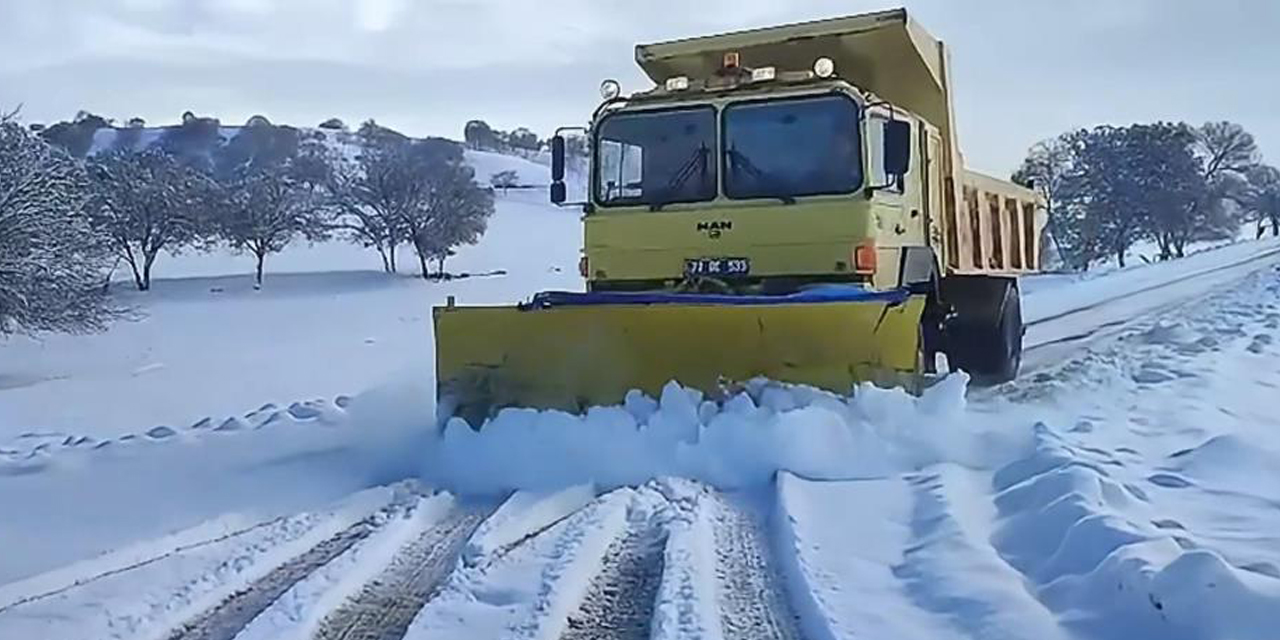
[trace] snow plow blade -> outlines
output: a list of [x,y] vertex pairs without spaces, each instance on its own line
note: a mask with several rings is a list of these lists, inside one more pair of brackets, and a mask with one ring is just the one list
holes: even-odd
[[820,288],[788,296],[733,296],[674,294],[590,293],[545,293],[518,307],[435,307],[438,418],[442,424],[457,415],[478,429],[485,419],[505,407],[526,407],[583,413],[589,406],[618,404],[632,388],[656,397],[671,379],[717,398],[731,385],[758,377],[810,385],[844,394],[861,381],[900,385],[917,378],[920,318],[925,299],[904,291],[878,292],[845,286]]

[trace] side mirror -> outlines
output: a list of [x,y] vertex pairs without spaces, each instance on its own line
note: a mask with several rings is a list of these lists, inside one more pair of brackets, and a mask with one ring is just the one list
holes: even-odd
[[911,156],[911,126],[909,122],[902,120],[891,120],[884,123],[883,139],[884,145],[883,153],[885,173],[891,176],[903,176],[909,173]]
[[552,157],[551,170],[551,177],[553,182],[563,182],[565,175],[566,151],[566,145],[565,138],[561,135],[557,134],[551,138],[551,153]]
[[565,132],[580,132],[585,136],[587,129],[580,127],[562,127],[556,130],[550,141],[551,161],[551,174],[550,197],[551,202],[557,206],[566,205],[582,205],[589,208],[588,202],[578,202],[568,203],[567,188],[565,183],[568,147]]

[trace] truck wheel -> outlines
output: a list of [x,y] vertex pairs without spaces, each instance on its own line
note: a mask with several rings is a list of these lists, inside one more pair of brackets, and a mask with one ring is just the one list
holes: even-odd
[[951,289],[948,301],[955,312],[946,325],[946,351],[953,366],[969,373],[975,384],[986,386],[1007,382],[1016,377],[1021,364],[1023,327],[1020,309],[1020,299],[1016,281],[1003,278],[964,278],[967,282],[959,286],[944,284],[944,290]]

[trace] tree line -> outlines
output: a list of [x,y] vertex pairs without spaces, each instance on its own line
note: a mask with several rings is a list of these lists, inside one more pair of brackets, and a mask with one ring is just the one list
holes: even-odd
[[1244,224],[1256,223],[1255,235],[1261,237],[1269,227],[1272,234],[1280,237],[1280,171],[1264,163],[1253,136],[1238,123],[1211,122],[1195,128],[1185,123],[1154,122],[1119,126],[1106,125],[1068,132],[1035,145],[1012,179],[1040,191],[1048,211],[1048,235],[1066,267],[1083,271],[1104,258],[1114,257],[1122,268],[1132,246],[1141,239],[1155,242],[1159,260],[1183,257],[1190,242],[1235,238]]
[[[14,113],[0,118],[0,333],[97,330],[119,313],[106,295],[112,272],[121,264],[128,266],[136,289],[149,290],[155,265],[163,253],[225,246],[255,259],[255,286],[262,286],[266,259],[297,240],[343,239],[377,251],[387,272],[397,271],[396,251],[408,246],[417,256],[423,278],[445,278],[444,263],[458,246],[478,241],[494,208],[492,190],[476,183],[473,169],[464,162],[462,145],[443,139],[413,139],[369,120],[354,132],[276,126],[258,116],[229,137],[217,120],[186,114],[181,125],[153,130],[136,120],[115,129],[105,120],[83,112],[73,121],[46,127],[20,127]],[[114,132],[108,145],[94,139],[102,130]]]

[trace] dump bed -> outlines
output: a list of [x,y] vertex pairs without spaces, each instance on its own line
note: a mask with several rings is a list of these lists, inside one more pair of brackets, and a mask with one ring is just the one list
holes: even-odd
[[1038,194],[1015,184],[966,169],[963,173],[961,206],[957,210],[948,208],[945,213],[944,228],[946,235],[945,266],[947,273],[1027,273],[1039,270],[1042,232],[1046,221]]

